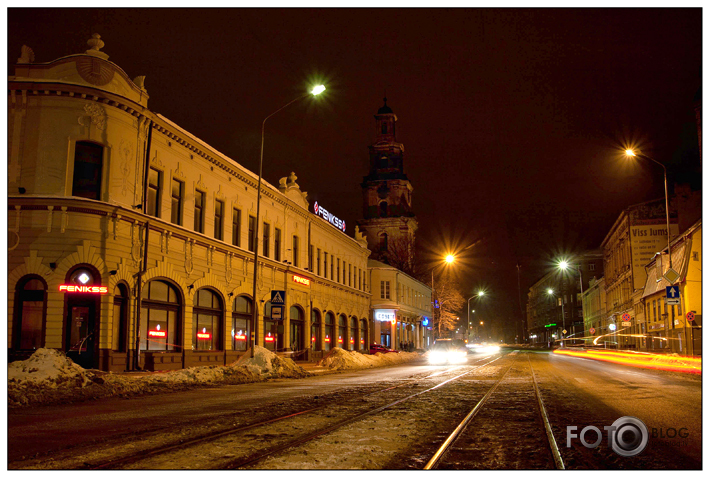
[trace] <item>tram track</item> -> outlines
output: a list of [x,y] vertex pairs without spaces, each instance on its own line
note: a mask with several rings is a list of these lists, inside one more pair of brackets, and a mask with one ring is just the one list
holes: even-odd
[[[495,439],[506,432],[502,431],[506,426],[518,428],[512,435],[518,435],[518,440],[513,442],[518,447],[528,447],[532,450],[538,450],[541,440],[540,434],[533,436],[520,424],[531,420],[530,414],[521,413],[532,401],[529,393],[522,393],[518,376],[508,384],[503,385],[511,370],[519,364],[516,359],[460,422],[434,453],[424,467],[425,470],[438,469],[468,469],[485,468],[491,468],[482,457],[488,447],[492,455],[509,444],[497,444]],[[482,447],[477,431],[472,428],[473,421],[484,409],[499,388],[505,388],[505,409],[510,410],[514,420],[500,419],[502,411],[495,412],[497,432],[489,442],[491,435],[486,436],[486,446]],[[542,426],[549,453],[555,468],[566,469],[555,439],[529,356],[526,354],[531,386],[528,391],[534,395],[537,406],[539,422]],[[514,370],[520,375],[522,370]],[[495,457],[489,461],[495,463]],[[529,462],[525,467],[529,467]]]
[[[220,428],[204,425],[200,434],[188,433],[179,429],[151,430],[147,435],[133,440],[131,446],[125,446],[125,441],[114,448],[110,442],[94,444],[86,458],[79,461],[75,458],[83,455],[81,447],[64,451],[65,457],[51,457],[49,468],[74,469],[115,469],[137,466],[151,469],[151,459],[166,455],[235,436],[244,435],[261,427],[266,435],[282,422],[312,422],[328,429],[326,422],[332,423],[332,418],[342,416],[343,410],[349,407],[351,412],[355,409],[366,415],[381,400],[380,395],[400,394],[414,387],[422,387],[418,383],[450,375],[462,367],[453,367],[445,370],[419,375],[405,380],[401,383],[374,390],[368,386],[363,393],[353,394],[351,389],[317,397],[322,404],[314,407],[303,407],[309,400],[299,400],[300,405],[296,408],[281,407],[283,414],[263,419],[264,413],[258,413],[259,419],[250,421],[243,411],[238,418],[233,414],[226,414]],[[29,463],[9,463],[10,468],[32,468],[31,459]],[[215,424],[220,423],[220,416],[209,420]],[[218,460],[221,464],[219,467],[235,465]],[[230,426],[224,427],[224,422],[230,422]],[[487,359],[483,357],[474,365]],[[312,416],[306,420],[302,418],[307,415]],[[254,435],[258,442],[259,432]],[[314,419],[313,414],[321,417]],[[297,427],[304,427],[303,423]]]

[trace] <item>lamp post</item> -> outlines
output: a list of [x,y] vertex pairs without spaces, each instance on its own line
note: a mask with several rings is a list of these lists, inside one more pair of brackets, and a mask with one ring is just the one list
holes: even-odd
[[[434,277],[434,271],[437,267],[436,265],[431,269],[432,292],[433,317],[436,318],[436,302],[434,296],[435,296]],[[448,254],[445,258],[445,264],[452,264],[455,260],[455,256],[452,254]],[[437,328],[440,322],[436,321]],[[439,308],[441,305],[439,303]],[[440,313],[439,316],[440,318]]]
[[[574,266],[574,270],[575,270],[579,273],[580,297],[583,292],[583,285],[582,272],[579,264]],[[565,271],[571,267],[568,262],[562,259],[558,264],[559,269]],[[574,336],[574,314],[573,312],[571,331]],[[573,310],[574,312],[574,307]]]
[[670,244],[670,229],[669,212],[668,197],[667,178],[667,174],[666,167],[661,163],[645,155],[639,153],[635,153],[632,149],[627,149],[625,152],[627,156],[632,157],[641,157],[645,159],[649,160],[659,165],[663,168],[664,176],[664,183],[665,205],[666,215],[667,237],[667,241],[669,261],[669,270],[672,270],[672,258]]
[[[565,324],[564,303],[564,302],[561,296],[557,298],[560,302],[562,318],[563,325],[562,328],[563,331],[566,330]],[[565,348],[564,347],[563,333],[560,333],[560,336],[561,348]],[[549,288],[548,287],[547,292],[549,296],[554,296],[554,292],[553,289]]]
[[470,325],[470,315],[471,311],[470,306],[470,300],[477,297],[482,297],[486,294],[483,290],[479,290],[479,292],[475,295],[470,297],[467,301],[467,339],[468,337]]
[[294,99],[272,113],[265,118],[262,123],[261,134],[261,142],[257,194],[257,205],[253,240],[254,254],[253,285],[253,291],[252,298],[253,302],[251,324],[251,331],[249,339],[249,346],[251,351],[250,356],[254,358],[254,350],[256,341],[257,307],[257,295],[258,249],[258,237],[259,227],[260,205],[264,143],[265,124],[267,120],[282,110],[294,103],[311,95],[316,96],[325,90],[323,84],[315,87],[309,92]]

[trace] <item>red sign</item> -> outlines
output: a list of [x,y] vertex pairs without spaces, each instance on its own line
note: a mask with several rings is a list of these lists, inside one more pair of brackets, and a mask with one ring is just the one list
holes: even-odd
[[326,335],[325,341],[326,343],[330,343],[330,338],[327,336]]
[[265,337],[265,341],[268,342],[272,342],[274,341],[274,337],[268,336],[269,337]]
[[342,337],[339,337],[338,339],[338,343],[341,343],[342,345],[343,341]]
[[312,337],[312,342],[315,342],[316,340],[315,336]]
[[150,337],[159,337],[164,338],[166,337],[166,333],[165,331],[155,330],[150,330],[149,329],[148,334]]
[[354,344],[354,340],[351,336],[350,340],[350,344]]
[[90,286],[68,285],[59,285],[59,291],[71,292],[92,293],[104,294],[108,293],[108,288],[105,286]]
[[630,321],[631,319],[631,318],[630,314],[626,313],[622,315],[622,320],[626,322]]
[[310,279],[303,277],[295,275],[293,277],[293,281],[302,285],[309,286],[310,286]]
[[211,338],[211,334],[209,333],[197,333],[197,338],[200,339],[209,339]]
[[590,328],[590,334],[593,334],[591,335],[595,334],[596,331],[595,328],[591,327],[593,328]]
[[235,339],[238,340],[245,340],[246,338],[246,336],[244,335],[235,335]]
[[690,311],[686,314],[686,318],[689,322],[693,322],[695,318],[695,314],[691,311]]

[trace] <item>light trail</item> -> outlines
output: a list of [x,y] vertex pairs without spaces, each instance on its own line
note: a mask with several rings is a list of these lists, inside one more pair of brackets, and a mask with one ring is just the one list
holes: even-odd
[[554,354],[565,355],[632,366],[642,368],[679,372],[697,374],[702,374],[702,363],[700,358],[690,357],[678,357],[659,354],[653,354],[638,352],[626,352],[606,350],[580,350],[558,349],[553,352]]

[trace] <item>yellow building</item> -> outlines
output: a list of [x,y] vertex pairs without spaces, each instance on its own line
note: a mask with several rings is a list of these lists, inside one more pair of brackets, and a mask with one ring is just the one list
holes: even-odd
[[[700,220],[671,243],[673,268],[680,276],[671,283],[664,277],[669,269],[668,255],[659,253],[646,266],[647,278],[641,301],[645,311],[645,347],[652,350],[665,350],[687,355],[700,355],[702,350],[702,230]],[[678,304],[668,304],[667,291],[668,286],[677,286],[679,298]],[[669,295],[676,295],[673,290]]]
[[[278,186],[263,184],[260,217],[256,218],[257,176],[166,118],[147,109],[149,96],[141,76],[132,79],[102,51],[103,41],[95,34],[86,52],[36,64],[32,50],[24,46],[8,85],[8,228],[8,345],[11,359],[25,357],[38,347],[60,348],[81,365],[105,370],[167,369],[232,362],[246,349],[252,308],[257,307],[256,343],[278,351],[292,352],[301,357],[317,357],[334,346],[364,350],[370,341],[367,242],[356,228],[354,237],[347,236],[340,227],[309,211],[310,204],[294,173],[281,179]],[[256,297],[252,297],[254,247],[260,254]],[[271,291],[285,291],[283,310],[271,307]],[[259,238],[254,237],[255,221],[259,221]]]

